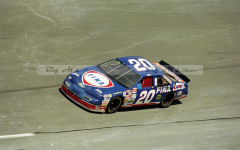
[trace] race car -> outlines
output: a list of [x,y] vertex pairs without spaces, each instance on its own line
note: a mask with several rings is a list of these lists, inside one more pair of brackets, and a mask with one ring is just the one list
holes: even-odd
[[190,79],[164,61],[156,62],[151,62],[139,56],[131,56],[127,57],[119,57],[99,64],[95,66],[92,66],[78,70],[69,74],[65,79],[61,88],[62,93],[81,106],[93,112],[112,113],[116,112],[118,109],[123,108],[152,105],[158,105],[161,107],[169,107],[171,103],[175,100],[187,97],[188,93],[188,83]]

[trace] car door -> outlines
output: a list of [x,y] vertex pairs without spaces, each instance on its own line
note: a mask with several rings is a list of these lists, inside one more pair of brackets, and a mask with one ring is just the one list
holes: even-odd
[[136,106],[138,104],[147,104],[151,103],[151,102],[154,98],[155,96],[156,88],[154,88],[154,77],[152,76],[148,76],[143,78],[142,79],[137,85],[137,98],[135,102]]

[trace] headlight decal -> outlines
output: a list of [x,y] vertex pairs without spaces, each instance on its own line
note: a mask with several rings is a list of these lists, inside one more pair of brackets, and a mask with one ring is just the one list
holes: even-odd
[[70,86],[70,82],[69,84],[66,80],[65,83],[65,84],[69,89]]

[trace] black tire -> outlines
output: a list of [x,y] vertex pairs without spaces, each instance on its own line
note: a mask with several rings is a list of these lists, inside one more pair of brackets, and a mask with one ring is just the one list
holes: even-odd
[[165,95],[160,103],[160,107],[165,108],[170,106],[174,99],[175,93],[174,92],[170,92]]
[[110,113],[115,113],[120,107],[122,102],[122,98],[118,96],[113,98],[109,101],[107,108],[107,112]]

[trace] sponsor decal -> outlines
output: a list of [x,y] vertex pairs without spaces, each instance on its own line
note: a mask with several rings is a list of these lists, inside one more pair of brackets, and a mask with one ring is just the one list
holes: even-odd
[[125,98],[124,103],[125,106],[128,105],[129,100],[127,98],[126,100]]
[[131,103],[130,105],[125,105],[126,109],[128,107],[132,107]]
[[106,76],[103,74],[99,72],[91,70],[92,71],[88,71],[83,74],[82,79],[83,83],[86,85],[96,87],[105,88],[109,88],[114,86],[113,82]]
[[156,94],[159,92],[160,93],[166,93],[171,91],[170,86],[160,86],[162,87],[157,87]]
[[106,98],[109,96],[106,94],[105,93],[103,97]]
[[96,106],[96,108],[94,109],[102,111],[103,113],[105,111],[106,107],[100,106]]
[[124,105],[128,105],[131,99],[131,96],[133,95],[126,95],[124,101]]
[[160,100],[162,96],[161,95],[157,95],[156,98],[156,100]]
[[136,87],[132,89],[131,92],[133,93],[137,93],[137,88]]
[[164,71],[175,78],[176,80],[180,82],[184,82],[182,79],[172,72],[163,66],[158,63],[153,63],[156,65],[162,70]]
[[129,103],[131,99],[132,95],[127,95],[125,96],[124,105],[130,104]]
[[131,100],[128,102],[132,103],[136,100]]
[[107,108],[105,107],[99,106],[97,107],[101,110]]
[[99,89],[94,89],[98,92],[101,93],[103,92]]
[[121,94],[123,92],[116,92],[112,94],[116,95],[117,94]]
[[112,94],[104,94],[103,98],[104,96],[104,101],[110,101],[110,100],[112,96]]
[[177,93],[177,97],[178,96],[182,95],[182,91],[180,91]]
[[71,80],[73,78],[70,76],[68,76],[68,79]]
[[136,94],[132,94],[132,98],[135,99],[136,98]]
[[109,102],[109,100],[103,100],[102,102],[102,106],[107,106]]
[[131,90],[126,90],[127,94],[130,95],[131,94]]
[[123,97],[127,96],[126,95],[126,92],[123,92]]
[[163,75],[163,78],[170,84],[172,84],[172,80],[170,80],[167,76]]
[[177,99],[179,99],[184,98],[188,96],[184,94],[182,95]]
[[178,90],[184,89],[185,87],[186,86],[182,83],[176,83],[174,87],[173,86],[173,91]]
[[137,89],[135,86],[134,88],[130,90],[125,90],[127,91],[123,92],[123,97],[125,98],[124,100],[124,104],[125,108],[128,104],[133,104],[135,101],[137,94],[136,95],[137,91]]
[[80,75],[76,73],[73,73],[71,74],[75,75],[79,77]]
[[125,98],[127,99],[131,98],[132,95],[126,95]]

